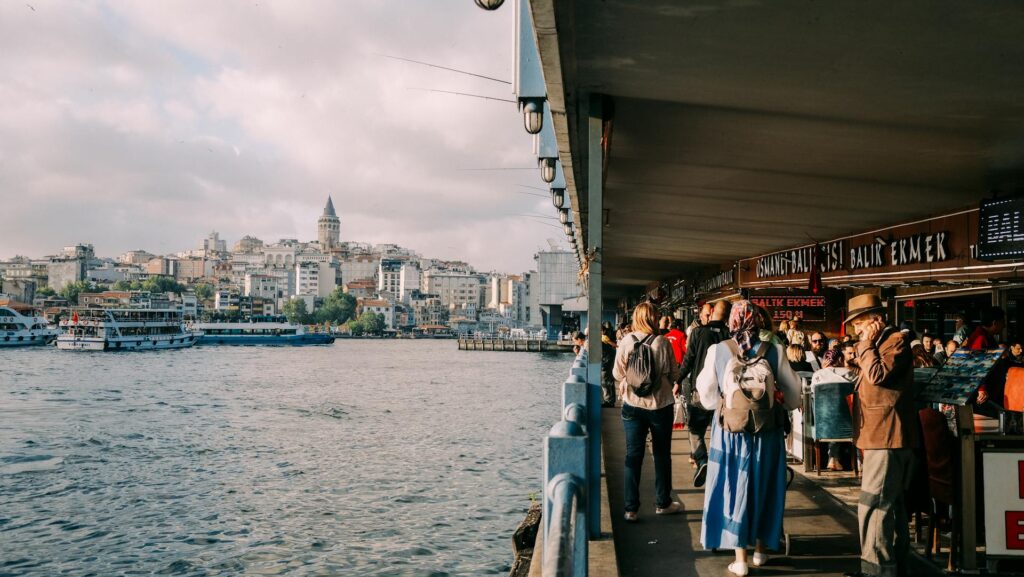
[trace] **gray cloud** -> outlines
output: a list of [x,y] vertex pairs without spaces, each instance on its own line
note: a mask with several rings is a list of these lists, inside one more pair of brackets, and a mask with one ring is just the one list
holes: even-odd
[[516,193],[518,184],[541,186],[536,170],[473,171],[466,168],[533,166],[531,144],[513,104],[411,90],[426,87],[511,98],[510,86],[380,57],[388,53],[511,79],[513,27],[511,7],[491,13],[477,9],[470,0],[297,2],[259,0],[246,2],[33,2],[34,11],[19,3],[0,4],[0,174],[0,197],[6,213],[0,235],[0,257],[47,254],[73,242],[93,242],[101,254],[113,255],[135,247],[164,253],[193,247],[207,231],[215,229],[230,241],[249,233],[271,241],[287,236],[311,241],[327,193],[333,195],[342,220],[342,239],[403,244],[429,255],[470,260],[480,268],[518,271],[532,267],[532,254],[548,237],[562,239],[561,231],[515,213],[555,214],[547,200]]

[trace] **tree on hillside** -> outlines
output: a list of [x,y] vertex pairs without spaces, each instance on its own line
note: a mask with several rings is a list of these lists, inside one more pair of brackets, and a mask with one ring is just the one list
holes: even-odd
[[179,294],[183,292],[184,288],[181,284],[176,282],[172,277],[166,276],[152,276],[142,283],[142,290],[154,293],[160,293],[171,292]]
[[384,316],[381,314],[369,312],[364,312],[359,318],[357,322],[363,329],[368,334],[378,335],[382,333],[386,327]]
[[300,298],[296,298],[288,301],[284,306],[282,311],[290,323],[311,324],[314,320],[313,315],[309,314],[305,300]]
[[214,296],[214,290],[213,286],[207,283],[197,283],[193,288],[196,296],[199,301],[204,301],[212,299]]
[[57,293],[50,287],[47,286],[40,288],[35,291],[35,297],[41,297],[45,298],[55,296]]
[[71,304],[79,304],[79,295],[84,292],[95,292],[97,289],[96,285],[88,281],[77,281],[68,284],[61,290],[60,294]]
[[325,323],[330,322],[334,324],[342,324],[348,321],[353,317],[356,305],[356,299],[350,295],[345,293],[339,288],[332,292],[325,300],[314,316],[317,323]]

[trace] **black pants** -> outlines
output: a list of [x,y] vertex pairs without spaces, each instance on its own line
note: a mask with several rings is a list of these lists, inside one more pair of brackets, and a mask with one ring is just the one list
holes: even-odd
[[626,441],[626,449],[624,479],[625,483],[624,491],[625,511],[630,512],[637,512],[640,506],[639,485],[642,465],[646,451],[646,439],[650,433],[655,470],[656,507],[663,508],[671,505],[671,447],[674,409],[672,405],[656,410],[646,410],[623,403],[621,417],[624,425]]
[[691,458],[699,464],[707,463],[708,459],[708,453],[705,438],[708,427],[710,426],[715,413],[695,405],[687,405],[688,418],[687,427],[689,432],[689,436],[691,451]]

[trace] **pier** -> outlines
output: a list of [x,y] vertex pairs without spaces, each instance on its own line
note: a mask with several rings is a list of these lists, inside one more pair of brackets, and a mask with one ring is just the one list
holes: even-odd
[[538,352],[569,353],[573,352],[573,346],[570,342],[529,339],[503,339],[481,338],[459,338],[458,343],[459,350],[466,351],[495,351],[518,352]]

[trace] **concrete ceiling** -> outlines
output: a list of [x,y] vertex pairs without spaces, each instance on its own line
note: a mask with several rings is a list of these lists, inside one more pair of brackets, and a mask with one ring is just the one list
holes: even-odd
[[592,93],[608,95],[614,107],[604,199],[609,213],[604,240],[605,282],[610,288],[637,285],[807,242],[857,232],[972,205],[992,190],[1017,183],[1024,156],[1024,3],[751,1],[702,2],[609,0],[602,2],[532,0],[539,44],[564,162],[575,168],[575,207],[586,208],[580,103]]

